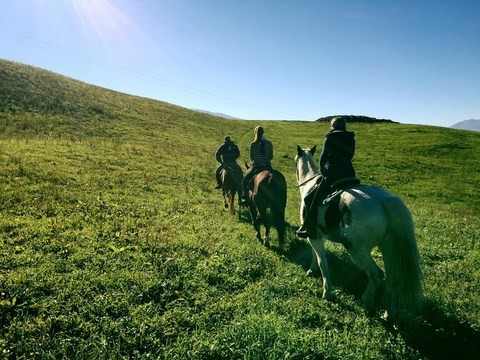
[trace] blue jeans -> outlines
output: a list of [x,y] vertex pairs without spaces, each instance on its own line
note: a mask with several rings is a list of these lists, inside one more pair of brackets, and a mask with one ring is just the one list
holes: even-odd
[[215,174],[217,183],[219,185],[221,185],[220,176],[222,169],[223,171],[224,166],[223,162],[222,164],[220,164],[216,170]]
[[255,166],[250,168],[245,174],[245,175],[242,180],[242,197],[247,200],[248,200],[248,186],[253,177],[262,171],[267,170],[273,171],[270,165],[264,165],[262,166]]

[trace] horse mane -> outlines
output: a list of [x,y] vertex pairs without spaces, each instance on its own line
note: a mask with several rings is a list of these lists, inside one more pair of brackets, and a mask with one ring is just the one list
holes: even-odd
[[[307,175],[307,177],[319,174],[319,170],[315,162],[313,155],[315,151],[316,147],[315,145],[312,149],[307,149],[309,148],[304,149],[299,148],[299,152],[297,156],[297,161],[296,161],[298,164],[298,158],[301,157],[305,160],[303,161],[302,162],[302,173]],[[300,154],[300,149],[301,149],[301,153]]]

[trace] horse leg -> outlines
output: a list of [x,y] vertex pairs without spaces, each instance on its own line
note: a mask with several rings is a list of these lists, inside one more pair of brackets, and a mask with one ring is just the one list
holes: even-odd
[[285,237],[285,210],[281,206],[277,205],[274,204],[271,208],[271,216],[270,218],[273,223],[272,226],[276,229],[278,237],[279,248],[282,250],[284,249]]
[[237,203],[238,209],[237,214],[238,220],[241,220],[242,212],[243,211],[242,208],[242,203],[241,194],[242,193],[238,192],[238,198]]
[[284,249],[285,237],[285,218],[284,214],[280,214],[282,215],[275,218],[276,226],[275,226],[277,230],[278,236],[279,246],[282,251]]
[[222,190],[224,201],[224,207],[227,208],[228,208],[228,206],[227,195],[226,190],[224,186],[222,186]]
[[260,220],[258,212],[257,207],[253,206],[250,203],[249,207],[249,211],[251,216],[251,220],[255,230],[257,239],[261,242],[260,224]]
[[235,192],[231,190],[229,190],[228,196],[228,200],[229,204],[230,212],[232,215],[235,215],[235,209],[234,204]]
[[264,246],[269,247],[270,247],[270,240],[269,242],[270,231],[271,227],[269,223],[267,222],[265,225],[265,232],[264,243],[263,241]]
[[264,240],[263,242],[264,246],[269,247],[270,245],[269,238],[271,225],[270,225],[267,213],[266,207],[261,204],[257,206],[257,207],[259,215],[259,224],[262,222],[265,228],[265,235]]
[[317,264],[321,271],[322,278],[323,284],[323,293],[322,297],[325,299],[331,299],[331,281],[329,269],[327,261],[323,238],[319,239],[312,239],[308,238],[314,252]]
[[254,223],[254,227],[256,232],[256,236],[259,241],[262,242],[261,231],[260,227],[261,225],[261,221],[257,214],[257,216],[255,218]]
[[372,311],[374,308],[375,296],[378,289],[384,277],[383,271],[380,269],[373,259],[371,255],[371,251],[364,248],[360,249],[353,247],[348,249],[349,252],[353,259],[359,266],[367,275],[369,280],[366,289],[361,297],[365,307],[366,307],[367,311]]
[[312,246],[311,249],[311,261],[309,269],[306,274],[306,276],[313,276],[319,273],[319,270],[315,252],[315,251]]

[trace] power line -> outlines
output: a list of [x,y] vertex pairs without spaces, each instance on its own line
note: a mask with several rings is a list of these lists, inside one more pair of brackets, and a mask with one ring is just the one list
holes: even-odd
[[162,83],[170,86],[174,86],[182,89],[220,99],[245,106],[269,111],[286,116],[298,119],[302,117],[293,114],[246,102],[203,90],[167,80],[145,73],[137,71],[127,67],[121,66],[102,60],[97,59],[63,47],[41,40],[25,35],[18,35],[18,36],[31,42],[36,46],[45,50],[50,51],[53,49],[60,52],[68,54],[78,60],[91,62],[101,66],[107,66],[112,70],[125,72],[148,80]]

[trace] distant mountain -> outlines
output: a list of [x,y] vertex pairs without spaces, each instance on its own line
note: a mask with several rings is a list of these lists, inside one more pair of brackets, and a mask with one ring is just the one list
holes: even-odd
[[480,120],[478,119],[468,119],[470,120],[465,120],[455,124],[450,127],[452,128],[466,130],[476,131],[480,131]]
[[344,119],[349,123],[361,122],[362,123],[381,123],[379,122],[386,123],[384,122],[393,123],[397,123],[389,119],[377,119],[377,118],[358,115],[332,115],[334,116],[329,116],[320,118],[315,121],[320,122],[329,122],[334,118],[339,117]]
[[238,119],[240,118],[233,117],[222,113],[206,111],[207,110],[195,109],[191,109],[191,110],[207,114],[214,116],[221,117],[227,119]]

